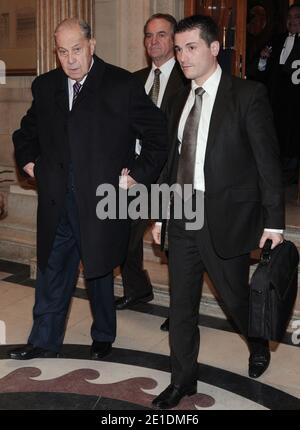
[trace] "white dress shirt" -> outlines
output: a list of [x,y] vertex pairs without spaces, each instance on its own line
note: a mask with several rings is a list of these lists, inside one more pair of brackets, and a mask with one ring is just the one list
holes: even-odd
[[[158,101],[156,106],[161,107],[162,100],[166,89],[167,85],[169,79],[174,66],[176,62],[175,58],[173,57],[161,66],[159,68],[161,72],[160,77],[160,87]],[[154,70],[158,68],[153,62],[152,67],[152,68],[145,84],[145,90],[148,95],[154,83]]]
[[[73,91],[73,86],[76,82],[76,80],[72,80],[71,78],[68,78],[68,82],[69,98],[69,108],[70,112],[72,110],[73,100],[73,95],[74,89]],[[79,82],[81,85],[80,92],[84,83],[87,78],[88,74],[86,74],[84,78]],[[90,71],[94,63],[94,59],[92,58],[91,66],[90,67],[89,71]]]
[[[202,86],[205,91],[202,97],[202,108],[198,131],[197,145],[195,166],[194,187],[196,190],[205,191],[204,165],[210,122],[213,108],[222,73],[221,67],[218,65],[215,71]],[[192,87],[181,117],[178,130],[178,139],[180,143],[179,154],[181,150],[181,145],[185,123],[195,101],[195,89],[199,87],[193,80],[192,82]]]

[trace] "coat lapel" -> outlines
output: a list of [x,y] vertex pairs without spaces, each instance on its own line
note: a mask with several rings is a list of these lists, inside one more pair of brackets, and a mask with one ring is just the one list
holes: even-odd
[[168,81],[164,94],[162,101],[161,106],[162,111],[165,112],[166,110],[168,101],[172,95],[182,87],[184,83],[184,79],[183,74],[180,67],[178,63],[176,62],[173,68]]
[[222,74],[220,82],[215,101],[211,117],[208,136],[205,159],[208,156],[215,142],[216,135],[220,128],[223,120],[228,110],[228,104],[231,99],[229,95],[231,91],[232,84],[230,76],[223,73]]
[[59,75],[59,79],[57,87],[55,94],[55,102],[61,111],[65,113],[69,112],[69,104],[68,83],[68,79],[67,77],[61,69]]
[[151,71],[151,67],[150,67],[143,69],[135,73],[139,78],[143,84],[144,85],[146,84],[148,77]]
[[169,177],[172,184],[175,180],[176,182],[178,159],[178,130],[180,119],[191,89],[190,85],[187,85],[178,95],[176,99],[176,103],[171,111],[169,122],[170,149],[168,160],[169,172]]

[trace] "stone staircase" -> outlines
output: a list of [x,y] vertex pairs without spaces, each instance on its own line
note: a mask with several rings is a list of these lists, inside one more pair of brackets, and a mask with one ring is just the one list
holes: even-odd
[[[37,201],[36,193],[32,188],[24,189],[16,185],[11,185],[8,197],[8,216],[0,221],[0,258],[6,260],[30,264],[31,268],[31,277],[35,278],[36,269],[35,248],[35,225]],[[148,272],[154,288],[154,299],[153,303],[165,306],[169,306],[169,293],[168,270],[166,257],[161,252],[158,247],[153,245],[150,231],[147,231],[144,238],[144,267]],[[300,251],[300,208],[295,200],[290,199],[287,204],[287,229],[285,235],[286,239],[293,241]],[[225,317],[216,299],[214,289],[207,275],[205,279],[200,311],[204,314],[221,317]],[[115,295],[121,295],[123,294],[122,282],[119,269],[115,269]],[[300,319],[300,277],[298,284],[299,292],[294,312],[293,319]],[[84,282],[81,274],[78,281],[78,288],[84,288]],[[252,255],[254,262],[259,258],[259,252],[255,251]],[[250,276],[255,269],[255,265],[251,265]]]
[[[155,302],[162,305],[167,306],[169,305],[169,288],[168,269],[166,257],[164,255],[152,242],[150,231],[145,233],[144,242],[144,268],[148,271],[152,284],[154,288]],[[207,275],[205,275],[204,280],[203,291],[200,309],[200,312],[204,314],[220,317],[225,317],[216,297],[218,297],[212,283]],[[294,228],[288,228],[285,234],[285,238],[294,242],[300,252],[300,226],[298,230]],[[298,287],[298,294],[293,316],[292,320],[300,320],[300,264],[299,264]],[[250,268],[250,278],[257,267],[256,266],[260,256],[260,251],[256,250],[251,255],[251,259],[253,263]],[[118,273],[115,279],[115,283],[122,293],[122,281],[121,277]]]
[[36,219],[37,199],[36,192],[32,189],[26,189],[22,188],[17,185],[10,185],[7,201],[7,211],[8,215],[0,221],[0,258],[6,260],[18,262],[26,264],[30,264],[31,260],[35,255],[36,231]]

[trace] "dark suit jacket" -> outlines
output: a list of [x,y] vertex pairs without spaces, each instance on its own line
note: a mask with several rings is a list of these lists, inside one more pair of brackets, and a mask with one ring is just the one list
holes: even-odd
[[[180,89],[182,89],[186,87],[190,88],[191,83],[190,80],[186,79],[184,75],[178,62],[176,62],[173,68],[171,73],[163,96],[162,101],[160,108],[162,112],[166,113],[170,104],[172,104],[174,98]],[[152,67],[147,67],[135,72],[135,75],[139,78],[141,82],[145,85]],[[162,171],[158,181],[160,183],[162,183]],[[149,203],[150,206],[150,200]]]
[[[264,227],[279,229],[284,229],[284,201],[277,141],[273,125],[272,115],[264,86],[258,83],[243,80],[222,74],[220,85],[217,94],[212,114],[209,131],[204,168],[206,189],[205,194],[205,214],[212,239],[217,254],[225,258],[241,255],[257,248]],[[179,93],[175,99],[169,114],[169,134],[171,138],[171,145],[166,168],[164,172],[164,179],[170,186],[176,182],[179,155],[177,138],[179,121],[190,90],[186,88]]]
[[[166,112],[169,100],[171,100],[175,93],[179,91],[183,86],[190,85],[190,81],[187,80],[181,70],[180,65],[176,62],[171,73],[165,90],[160,108],[164,112]],[[152,67],[148,67],[135,72],[135,74],[141,81],[145,85]]]
[[[151,103],[139,81],[131,73],[106,63],[94,55],[94,64],[87,78],[71,112],[69,112],[68,84],[67,77],[61,69],[57,69],[38,77],[32,84],[33,104],[21,122],[21,128],[14,133],[13,138],[17,163],[21,170],[29,162],[35,162],[35,173],[38,189],[37,247],[38,266],[43,270],[46,266],[65,199],[70,163],[72,163],[80,222],[82,257],[86,277],[91,278],[106,274],[123,261],[126,254],[130,223],[126,220],[98,220],[96,213],[96,207],[99,199],[96,195],[97,186],[105,183],[112,184],[118,192],[119,175],[123,167],[131,168],[131,174],[136,181],[148,185],[156,180],[166,159],[166,124],[162,113]],[[138,135],[143,137],[143,149],[140,157],[135,161],[135,141]]]
[[275,124],[279,139],[282,155],[289,157],[300,155],[299,142],[299,128],[298,124],[299,118],[299,110],[300,84],[294,85],[292,77],[296,70],[292,66],[295,60],[300,60],[300,36],[296,37],[293,48],[284,66],[280,64],[280,57],[288,32],[279,36],[272,42],[269,43],[272,48],[272,52],[267,64],[266,71],[258,73],[261,78],[267,85],[275,119]]

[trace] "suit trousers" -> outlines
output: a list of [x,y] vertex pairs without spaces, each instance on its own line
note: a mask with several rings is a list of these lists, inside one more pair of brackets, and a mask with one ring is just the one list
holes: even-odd
[[187,385],[195,384],[198,377],[198,366],[197,361],[200,343],[200,335],[198,323],[199,308],[202,290],[203,274],[207,272],[225,306],[241,333],[247,337],[248,327],[249,287],[248,283],[250,260],[249,254],[227,259],[220,258],[215,252],[206,220],[202,229],[197,231],[185,231],[185,220],[170,220],[169,227],[169,265],[170,287],[170,331],[171,365],[172,373],[171,380],[172,384]]
[[127,256],[125,261],[121,268],[122,272],[122,278],[124,290],[124,296],[129,297],[136,298],[152,294],[152,286],[147,271],[143,269],[143,237],[148,225],[148,220],[139,219],[132,221]]
[[[80,229],[77,205],[73,187],[70,186],[67,193],[64,208],[57,229],[56,234],[46,270],[42,272],[38,268],[37,275],[35,297],[35,303],[33,311],[34,322],[28,342],[34,346],[59,352],[63,342],[66,320],[70,304],[78,276],[81,255],[80,236]],[[93,317],[93,323],[91,329],[91,336],[93,340],[111,342],[115,341],[116,331],[116,316],[113,289],[113,274],[108,272],[107,276],[86,280],[87,289]]]

